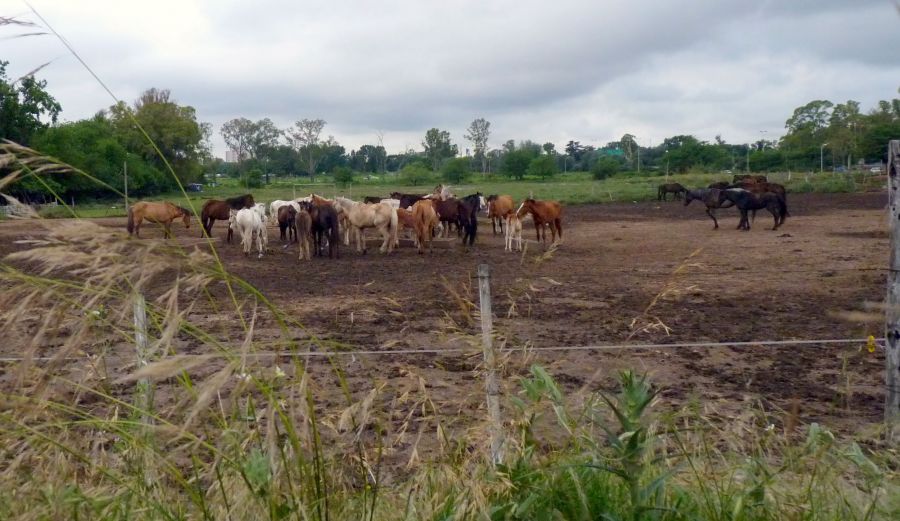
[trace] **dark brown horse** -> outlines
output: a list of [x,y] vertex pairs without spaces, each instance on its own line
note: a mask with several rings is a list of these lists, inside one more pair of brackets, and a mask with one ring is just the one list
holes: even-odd
[[129,209],[128,214],[127,229],[130,234],[134,234],[139,238],[139,231],[143,220],[163,224],[164,228],[164,237],[168,239],[171,235],[170,224],[177,218],[182,218],[186,229],[190,227],[190,220],[193,214],[188,210],[168,202],[156,202],[140,201],[132,205]]
[[425,194],[406,194],[398,192],[392,192],[389,197],[393,199],[398,199],[400,202],[399,208],[409,208],[419,200],[423,199],[425,196]]
[[211,199],[205,202],[201,211],[201,223],[203,227],[203,231],[201,237],[205,235],[211,237],[211,230],[215,220],[229,220],[230,210],[239,210],[245,208],[252,208],[255,203],[252,194],[244,194],[244,195],[228,198],[223,201],[221,200]]
[[339,258],[339,244],[340,239],[338,214],[332,205],[328,204],[317,205],[309,203],[300,203],[302,209],[309,213],[311,221],[311,231],[313,235],[314,256],[323,256],[324,243],[327,239],[329,250],[329,258]]
[[562,231],[561,222],[562,208],[559,202],[555,201],[548,201],[536,200],[529,198],[522,203],[515,214],[520,218],[529,212],[532,216],[535,226],[538,242],[546,242],[546,232],[545,225],[548,225],[551,231],[552,240],[555,244],[557,237],[562,240]]
[[295,219],[297,215],[296,209],[291,205],[285,205],[278,208],[277,216],[277,220],[280,231],[280,238],[282,242],[289,240],[292,242],[296,241],[295,230]]
[[685,195],[684,205],[687,206],[694,200],[702,201],[706,206],[706,213],[714,222],[714,229],[718,229],[718,223],[713,210],[720,208],[728,208],[734,205],[733,201],[729,201],[724,198],[724,189],[712,188],[692,190],[687,191]]
[[730,185],[730,183],[723,181],[719,182],[716,182],[709,184],[707,188],[710,189],[717,189],[722,190],[727,189]]
[[728,189],[723,192],[723,197],[728,200],[734,203],[741,213],[741,219],[737,228],[746,231],[750,231],[750,223],[748,217],[748,212],[766,208],[774,216],[774,225],[772,230],[776,230],[784,221],[787,214],[787,209],[785,201],[780,195],[770,192],[766,192],[758,194],[753,193],[744,189]]
[[667,183],[658,186],[658,201],[666,201],[666,195],[673,192],[675,199],[678,199],[682,197],[687,190],[684,186],[679,183]]

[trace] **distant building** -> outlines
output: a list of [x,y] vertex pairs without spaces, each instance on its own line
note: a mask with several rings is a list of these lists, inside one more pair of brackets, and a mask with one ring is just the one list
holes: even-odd
[[228,163],[237,163],[239,160],[238,155],[235,151],[231,150],[227,150],[225,156],[225,162]]

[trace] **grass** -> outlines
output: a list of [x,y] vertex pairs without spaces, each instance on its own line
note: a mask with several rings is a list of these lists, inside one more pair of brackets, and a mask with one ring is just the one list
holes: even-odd
[[[464,184],[452,186],[457,195],[479,191],[485,194],[509,194],[517,201],[532,196],[536,198],[557,200],[565,204],[580,204],[618,202],[631,202],[655,200],[657,186],[666,181],[664,176],[637,175],[633,173],[620,174],[612,178],[598,181],[592,179],[587,172],[561,174],[551,181],[533,180],[515,181],[491,177],[482,179],[475,175]],[[269,185],[249,190],[238,185],[235,179],[218,179],[219,186],[208,187],[201,193],[190,193],[189,198],[198,210],[205,199],[230,197],[250,191],[259,202],[293,198],[315,191],[328,197],[340,195],[358,199],[368,195],[385,196],[394,191],[409,193],[422,193],[428,191],[441,180],[436,178],[428,185],[410,186],[402,184],[395,176],[389,175],[374,181],[365,181],[359,178],[357,183],[346,187],[334,186],[328,176],[318,178],[316,184],[311,186],[307,179],[293,179],[273,178]],[[822,193],[851,192],[882,189],[882,179],[863,174],[796,174],[777,173],[768,175],[772,181],[784,184],[791,193],[817,192]],[[125,216],[124,201],[120,199],[107,202],[90,202],[86,204],[76,204],[77,215],[86,218]],[[669,176],[669,182],[677,182],[689,187],[701,187],[717,181],[730,180],[731,176],[722,174],[689,173]],[[148,198],[154,200],[168,200],[184,206],[185,199],[179,191]],[[71,217],[71,212],[65,208],[50,208],[40,214],[48,218]]]
[[[262,351],[327,351],[341,346],[296,334],[304,328],[251,285],[231,275],[212,251],[184,250],[161,241],[137,241],[81,218],[48,226],[47,234],[0,263],[0,330],[22,360],[5,363],[0,388],[0,519],[219,520],[269,519],[326,520],[572,519],[643,520],[719,519],[739,520],[776,519],[847,520],[896,519],[900,513],[897,451],[870,438],[866,448],[839,440],[817,424],[802,428],[802,436],[760,406],[722,424],[709,416],[715,404],[665,409],[658,390],[642,375],[624,371],[614,394],[584,390],[567,397],[544,367],[529,365],[527,356],[501,359],[503,380],[504,462],[494,467],[488,452],[489,423],[476,421],[478,414],[437,408],[430,387],[409,363],[405,389],[394,393],[375,380],[366,388],[352,388],[340,359],[327,360],[330,372],[312,371],[301,357],[274,359],[252,356]],[[478,346],[470,288],[458,288],[459,316],[448,317],[447,332]],[[134,347],[139,342],[132,310],[137,293],[147,298],[147,365],[132,366]],[[480,184],[475,186],[531,190],[581,189],[592,181],[575,177],[570,182]],[[606,185],[644,191],[649,181],[615,178]],[[231,327],[211,326],[201,320],[206,314],[218,317]],[[222,186],[219,194],[238,193],[239,186]],[[383,191],[389,184],[365,187]]]

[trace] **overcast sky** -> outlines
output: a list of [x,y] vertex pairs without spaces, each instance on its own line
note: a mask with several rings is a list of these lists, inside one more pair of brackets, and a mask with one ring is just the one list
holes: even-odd
[[[322,118],[328,122],[325,131],[349,149],[375,142],[380,131],[389,153],[420,147],[425,131],[432,126],[451,131],[452,140],[465,150],[464,130],[474,118],[483,117],[492,123],[491,148],[511,139],[555,142],[560,150],[569,139],[598,146],[632,132],[643,146],[659,144],[664,137],[687,133],[708,141],[719,134],[730,143],[780,136],[793,109],[814,99],[859,100],[867,111],[880,99],[896,98],[900,79],[900,16],[893,0],[696,0],[474,1],[208,0],[31,0],[32,5],[78,52],[118,97],[130,102],[148,87],[169,88],[178,102],[196,107],[199,119],[215,126],[214,151],[225,155],[218,127],[232,117],[269,118],[284,129],[300,118]],[[38,73],[63,107],[63,120],[86,118],[113,102],[105,91],[53,36],[9,38],[23,29],[0,28],[0,59],[10,61],[8,76],[15,78],[48,61],[52,63]],[[0,15],[40,22],[21,0],[0,0]]]

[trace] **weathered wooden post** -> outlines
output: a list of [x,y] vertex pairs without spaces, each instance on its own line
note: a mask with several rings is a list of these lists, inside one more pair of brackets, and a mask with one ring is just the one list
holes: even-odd
[[886,438],[888,442],[900,441],[900,140],[891,140],[888,145],[887,162],[887,170],[890,217],[890,244],[891,248],[889,266],[887,291],[885,345],[886,356],[885,379],[886,391],[885,416]]
[[[145,297],[139,292],[135,292],[133,306],[136,352],[138,370],[148,364],[149,344],[147,332],[147,319]],[[135,394],[135,405],[141,412],[141,422],[149,425],[153,401],[153,391],[149,379],[143,378],[137,382]]]
[[480,264],[478,268],[479,298],[482,332],[483,353],[485,364],[485,377],[488,413],[490,418],[491,456],[494,464],[502,463],[503,457],[502,451],[503,437],[499,398],[500,392],[496,372],[496,360],[492,342],[492,311],[490,287],[490,270],[488,264]]

